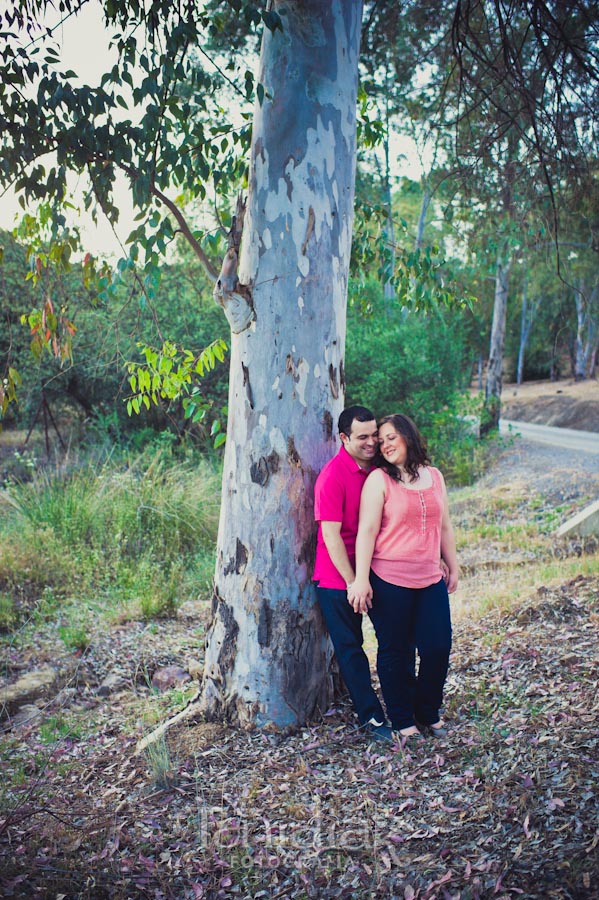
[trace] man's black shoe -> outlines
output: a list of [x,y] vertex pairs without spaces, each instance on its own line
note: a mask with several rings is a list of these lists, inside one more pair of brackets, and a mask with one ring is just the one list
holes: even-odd
[[394,739],[391,727],[383,723],[378,722],[376,719],[372,718],[363,726],[363,728],[368,738],[372,740],[391,743]]

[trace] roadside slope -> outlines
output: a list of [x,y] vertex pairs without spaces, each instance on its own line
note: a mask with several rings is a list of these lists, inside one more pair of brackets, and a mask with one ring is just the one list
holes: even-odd
[[599,432],[599,383],[593,379],[582,382],[576,382],[572,380],[532,382],[528,382],[522,385],[505,384],[502,395],[502,416],[507,419],[586,431]]

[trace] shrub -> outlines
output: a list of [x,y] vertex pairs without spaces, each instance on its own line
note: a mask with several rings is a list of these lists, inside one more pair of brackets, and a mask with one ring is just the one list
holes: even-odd
[[346,359],[347,391],[346,405],[358,403],[371,407],[376,417],[401,411],[413,418],[426,441],[432,458],[450,480],[463,484],[472,480],[480,467],[482,455],[481,445],[469,417],[480,415],[480,402],[471,400],[466,388],[469,376],[465,369],[465,352],[455,314],[438,311],[429,315],[394,311],[388,316],[375,306],[373,317],[369,318],[354,310],[349,317]]

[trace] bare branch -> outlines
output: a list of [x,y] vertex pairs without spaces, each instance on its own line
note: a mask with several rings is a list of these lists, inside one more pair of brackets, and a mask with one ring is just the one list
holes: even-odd
[[211,281],[215,282],[218,276],[218,273],[210,259],[193,233],[187,221],[178,206],[157,188],[154,185],[151,189],[152,194],[162,203],[166,206],[175,218],[179,226],[180,231],[188,242],[203,265]]

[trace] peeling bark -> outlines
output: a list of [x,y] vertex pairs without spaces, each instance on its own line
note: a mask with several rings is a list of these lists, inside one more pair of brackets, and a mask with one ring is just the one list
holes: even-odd
[[239,250],[243,229],[246,205],[240,197],[237,204],[237,211],[233,219],[228,238],[229,248],[223,260],[220,273],[216,280],[213,293],[214,299],[223,309],[233,334],[239,334],[255,320],[255,313],[250,286],[240,283],[238,276]]
[[224,569],[225,574],[235,573],[239,574],[243,574],[248,560],[248,552],[246,547],[237,538],[235,552],[235,556],[230,559]]
[[[246,286],[251,296],[252,316],[241,330],[232,333],[229,414],[215,580],[215,614],[208,638],[201,704],[206,714],[243,724],[288,726],[303,723],[326,708],[331,697],[330,651],[311,581],[314,551],[313,486],[317,473],[337,449],[332,427],[343,405],[346,302],[353,219],[356,105],[361,0],[290,0],[272,5],[280,13],[284,31],[265,31],[258,80],[265,86],[265,98],[255,109],[249,195],[237,268],[233,256],[221,278],[222,295],[241,294]],[[230,563],[239,559],[239,545],[248,551],[244,566]]]
[[251,297],[251,292],[247,287],[240,285],[237,275],[238,265],[238,257],[236,249],[232,248],[227,251],[223,261],[220,273],[216,281],[213,295],[215,300],[223,309],[233,334],[239,334],[255,320],[255,312]]

